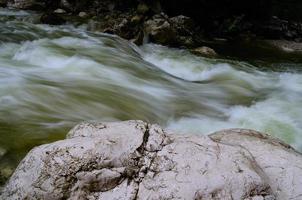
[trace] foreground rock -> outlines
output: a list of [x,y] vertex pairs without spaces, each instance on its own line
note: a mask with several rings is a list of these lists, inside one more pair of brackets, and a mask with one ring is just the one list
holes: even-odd
[[290,147],[277,140],[270,137],[253,131],[236,129],[219,132],[209,136],[199,136],[179,135],[166,132],[156,125],[152,125],[141,121],[129,121],[116,123],[83,123],[77,126],[68,133],[67,139],[50,144],[40,146],[33,149],[20,164],[6,186],[0,199],[196,199],[209,200],[220,199],[269,200],[302,199],[302,156]]

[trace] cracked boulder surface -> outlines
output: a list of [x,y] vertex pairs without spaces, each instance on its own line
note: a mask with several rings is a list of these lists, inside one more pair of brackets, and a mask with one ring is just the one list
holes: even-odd
[[302,198],[302,156],[289,146],[274,138],[251,130],[234,129],[221,131],[208,136],[186,135],[175,134],[164,130],[157,125],[149,124],[142,121],[127,121],[110,123],[92,122],[82,123],[73,128],[68,134],[66,139],[37,147],[30,151],[19,165],[2,192],[0,199],[96,199],[101,200],[116,199],[135,200],[156,199],[236,200],[280,200],[293,199],[297,200]]

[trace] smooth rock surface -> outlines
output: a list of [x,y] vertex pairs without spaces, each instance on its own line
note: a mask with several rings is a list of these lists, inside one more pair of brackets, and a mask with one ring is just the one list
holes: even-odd
[[216,51],[208,47],[204,46],[201,47],[196,48],[190,51],[192,52],[192,53],[199,56],[212,57],[218,56],[217,55],[217,53],[215,52]]
[[34,148],[22,161],[5,187],[0,199],[122,199],[192,199],[213,200],[218,199],[233,200],[269,200],[302,199],[302,155],[290,147],[275,139],[254,131],[237,129],[227,130],[216,133],[209,136],[179,135],[165,131],[158,126],[139,121],[125,121],[127,122],[105,123],[93,122],[79,124],[68,133],[67,139]]

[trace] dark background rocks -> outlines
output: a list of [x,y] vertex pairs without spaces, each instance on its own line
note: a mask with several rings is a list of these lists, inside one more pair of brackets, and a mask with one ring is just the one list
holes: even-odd
[[[299,42],[302,40],[302,6],[302,1],[294,0],[249,0],[245,1],[239,0],[144,0],[88,0],[84,1],[76,0],[7,0],[0,0],[0,5],[6,5],[10,7],[22,9],[33,9],[45,12],[41,19],[41,23],[54,24],[60,24],[65,22],[64,15],[71,15],[78,16],[81,12],[92,18],[94,25],[92,29],[103,32],[116,34],[126,39],[132,40],[141,45],[143,38],[148,38],[149,41],[165,45],[181,47],[198,47],[205,40],[211,40],[217,38],[222,38],[230,40],[244,39],[274,39],[289,40]],[[54,15],[52,12],[58,8],[63,9],[68,14]]]

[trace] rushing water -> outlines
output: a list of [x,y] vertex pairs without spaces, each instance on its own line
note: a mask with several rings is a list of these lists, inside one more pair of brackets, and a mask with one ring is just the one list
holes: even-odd
[[84,27],[74,27],[70,25],[52,27],[45,25],[34,24],[36,14],[18,11],[0,10],[0,167],[13,166],[20,160],[29,149],[36,145],[62,139],[70,128],[80,121],[91,120],[112,121],[138,119],[160,124],[166,128],[185,133],[207,134],[221,129],[238,127],[254,129],[272,134],[302,150],[302,73],[292,68],[290,64],[283,63],[281,71],[262,70],[243,61],[220,59],[210,59],[194,56],[185,50],[173,49],[156,45],[146,45],[138,47],[115,36],[87,32]]

